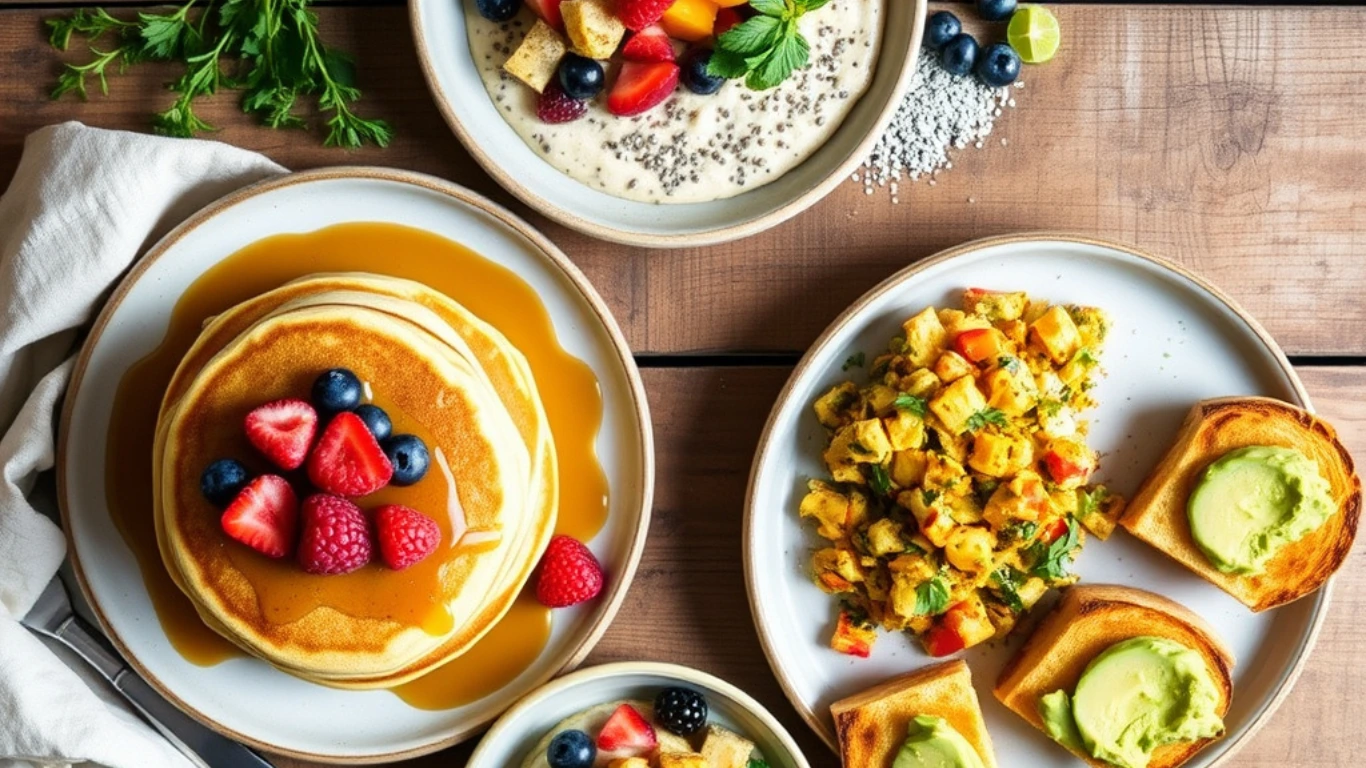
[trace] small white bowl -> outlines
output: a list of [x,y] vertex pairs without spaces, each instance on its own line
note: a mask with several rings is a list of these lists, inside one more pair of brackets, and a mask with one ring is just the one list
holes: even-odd
[[682,685],[696,689],[706,696],[710,709],[709,718],[752,740],[772,768],[811,768],[788,732],[761,704],[736,687],[712,675],[680,665],[644,662],[622,662],[582,669],[552,682],[531,693],[503,714],[486,734],[469,760],[466,768],[517,768],[546,733],[563,720],[592,706],[630,698],[653,700],[660,688]]
[[[554,168],[529,148],[499,113],[486,91],[468,44],[463,4],[474,0],[413,0],[409,6],[419,60],[438,108],[469,152],[501,185],[538,212],[566,226],[604,240],[649,247],[695,247],[734,240],[763,231],[803,212],[847,179],[864,160],[891,119],[910,84],[921,45],[927,0],[886,0],[882,47],[871,85],[832,137],[803,163],[769,184],[728,199],[700,203],[656,204],[621,199],[585,185]],[[870,0],[837,0],[841,2],[865,2]]]

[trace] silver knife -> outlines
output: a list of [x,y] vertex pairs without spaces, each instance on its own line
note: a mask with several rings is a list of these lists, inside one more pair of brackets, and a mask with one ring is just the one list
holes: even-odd
[[94,629],[74,613],[69,597],[59,577],[54,577],[21,623],[32,631],[62,643],[81,657],[113,685],[144,718],[192,762],[202,768],[272,768],[271,764],[252,750],[209,729],[186,715],[160,695],[145,681],[129,668],[99,631]]

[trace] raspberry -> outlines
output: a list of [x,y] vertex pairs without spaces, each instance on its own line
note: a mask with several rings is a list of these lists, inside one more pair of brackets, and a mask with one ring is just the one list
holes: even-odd
[[297,556],[305,571],[315,574],[344,574],[358,569],[371,561],[372,545],[367,520],[359,507],[344,498],[327,494],[316,494],[306,499],[302,508],[303,530]]
[[554,608],[574,605],[596,597],[602,589],[604,578],[602,567],[594,556],[582,543],[568,536],[558,535],[552,538],[542,559],[536,587],[537,599],[545,606]]
[[580,118],[587,112],[587,103],[573,99],[564,92],[558,81],[548,84],[538,100],[537,115],[544,123],[555,124],[571,122]]
[[401,505],[386,505],[378,508],[375,513],[378,544],[382,560],[392,569],[401,570],[424,559],[434,551],[441,541],[441,532],[434,520],[418,511]]

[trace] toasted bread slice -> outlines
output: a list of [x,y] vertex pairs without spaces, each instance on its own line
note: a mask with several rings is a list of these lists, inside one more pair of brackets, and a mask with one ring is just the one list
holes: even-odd
[[[1181,605],[1153,593],[1127,587],[1104,585],[1076,585],[1065,589],[1056,607],[1048,614],[1012,660],[1003,669],[993,693],[997,699],[1041,731],[1044,726],[1038,708],[1041,697],[1060,689],[1072,693],[1089,661],[1114,644],[1133,637],[1153,636],[1171,639],[1200,653],[1205,659],[1220,695],[1217,711],[1222,718],[1227,713],[1233,693],[1231,672],[1235,659],[1206,621]],[[1215,739],[1206,739],[1197,742],[1167,745],[1155,751],[1147,768],[1175,768],[1188,760]],[[1078,752],[1078,756],[1097,768],[1108,768],[1107,764]]]
[[943,718],[975,748],[987,768],[996,768],[997,764],[967,664],[961,660],[954,660],[913,671],[831,705],[844,768],[889,768],[906,737],[911,720],[916,716],[929,715]]
[[[1189,413],[1172,446],[1130,502],[1120,525],[1258,612],[1284,604],[1316,591],[1342,564],[1353,545],[1361,509],[1362,487],[1351,458],[1332,426],[1303,410],[1274,399],[1255,397],[1239,397],[1201,401]],[[1278,552],[1267,564],[1263,573],[1254,575],[1224,573],[1218,570],[1192,540],[1186,505],[1201,473],[1208,465],[1231,450],[1257,444],[1298,449],[1317,464],[1330,485],[1339,510],[1324,525]]]

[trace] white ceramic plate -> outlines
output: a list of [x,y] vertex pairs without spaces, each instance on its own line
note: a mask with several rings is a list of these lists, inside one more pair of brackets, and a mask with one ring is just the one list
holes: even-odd
[[[374,761],[415,755],[457,742],[488,723],[518,698],[584,657],[603,632],[623,598],[643,546],[652,495],[653,451],[644,393],[624,339],[599,297],[562,253],[518,218],[463,188],[427,176],[384,169],[351,168],[295,174],[264,182],[229,196],[190,218],[150,251],[118,289],[100,317],[80,359],[64,413],[59,478],[66,527],[81,586],[109,636],[144,677],[187,712],[219,731],[272,752],[327,761]],[[224,257],[269,235],[312,231],[335,224],[358,221],[392,222],[439,234],[515,271],[536,290],[550,314],[561,345],[594,369],[603,391],[604,419],[596,447],[612,492],[608,521],[590,546],[612,576],[601,598],[557,614],[550,642],[535,663],[504,688],[476,702],[441,712],[413,708],[388,691],[341,691],[308,683],[251,658],[235,658],[209,668],[188,663],[171,645],[160,626],[133,555],[113,525],[104,501],[105,446],[114,392],[128,366],[150,352],[163,337],[171,309],[187,286]]]
[[[808,579],[808,557],[819,538],[798,520],[797,509],[807,478],[823,476],[824,433],[809,407],[814,398],[847,376],[840,367],[852,352],[883,350],[904,319],[929,305],[958,307],[964,287],[1025,291],[1049,302],[1092,304],[1105,308],[1114,323],[1101,358],[1106,374],[1095,391],[1100,405],[1090,413],[1092,446],[1102,452],[1100,479],[1129,498],[1169,445],[1183,417],[1196,400],[1223,395],[1266,395],[1309,407],[1304,389],[1278,347],[1255,322],[1209,285],[1175,266],[1126,248],[1067,236],[1030,235],[973,242],[907,268],[866,294],[830,326],[800,363],[772,411],[752,472],[746,515],[745,563],[752,609],[768,658],[794,705],[827,743],[834,743],[828,707],[835,700],[932,661],[909,636],[884,633],[868,660],[841,655],[827,648],[836,606]],[[1173,598],[1209,620],[1236,655],[1235,696],[1226,720],[1228,735],[1189,763],[1194,767],[1214,765],[1244,742],[1287,693],[1312,645],[1329,600],[1328,588],[1291,605],[1259,615],[1120,529],[1108,542],[1091,539],[1078,561],[1083,582],[1135,585]],[[990,693],[1000,670],[1023,639],[966,651],[998,757],[1003,765],[1054,766],[1083,765],[998,702]]]
[[483,738],[466,768],[517,768],[532,749],[559,721],[595,705],[631,698],[650,700],[664,687],[680,685],[693,688],[706,696],[709,706],[709,720],[751,738],[772,768],[809,768],[809,764],[789,734],[776,719],[748,694],[716,677],[687,667],[672,664],[625,662],[586,668],[561,678],[532,693],[501,717]]
[[926,11],[927,0],[884,0],[886,14],[882,52],[872,84],[831,140],[798,167],[770,184],[729,199],[703,203],[664,205],[623,200],[587,186],[556,170],[530,149],[497,111],[482,82],[468,44],[463,4],[475,0],[412,0],[410,11],[419,58],[439,109],[471,154],[500,184],[537,211],[565,225],[601,239],[650,247],[694,247],[745,237],[781,223],[815,203],[843,181],[866,156],[892,115],[914,72]]

